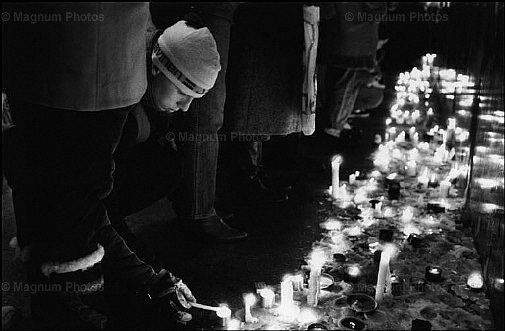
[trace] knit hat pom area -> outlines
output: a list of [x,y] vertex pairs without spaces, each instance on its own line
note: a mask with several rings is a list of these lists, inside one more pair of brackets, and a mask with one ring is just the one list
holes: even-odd
[[195,98],[200,98],[211,89],[214,85],[221,67],[220,62],[220,56],[217,50],[216,41],[207,27],[196,29],[187,25],[187,21],[180,21],[165,30],[158,40],[152,52],[152,60],[155,67],[159,70],[184,93]]

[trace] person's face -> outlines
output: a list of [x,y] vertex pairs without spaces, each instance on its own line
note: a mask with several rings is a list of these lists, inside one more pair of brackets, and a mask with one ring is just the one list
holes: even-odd
[[186,113],[194,97],[188,95],[184,93],[164,75],[160,73],[155,78],[153,83],[154,85],[154,100],[157,110],[164,112],[171,113],[180,110]]

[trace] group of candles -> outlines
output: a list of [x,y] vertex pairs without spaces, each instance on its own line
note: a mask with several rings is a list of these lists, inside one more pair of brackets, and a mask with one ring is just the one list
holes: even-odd
[[[420,110],[415,107],[420,101],[419,94],[428,100],[432,91],[429,80],[433,70],[433,64],[436,54],[427,54],[423,57],[422,70],[415,68],[410,72],[401,73],[396,88],[398,100],[391,108],[391,117],[385,121],[388,126],[395,121],[397,125],[412,125],[407,131],[392,127],[387,130],[384,144],[380,135],[374,139],[378,147],[373,164],[381,171],[373,171],[366,185],[358,185],[359,171],[349,174],[348,185],[356,188],[354,197],[349,195],[345,184],[341,185],[340,170],[343,159],[340,155],[334,156],[331,161],[332,175],[329,193],[333,199],[341,201],[353,200],[357,205],[368,200],[368,194],[376,189],[378,178],[389,169],[391,160],[404,162],[404,177],[416,177],[421,188],[438,188],[440,199],[449,198],[452,185],[459,180],[466,180],[468,167],[455,163],[447,176],[439,182],[438,175],[427,167],[418,169],[421,158],[420,152],[427,153],[431,151],[434,165],[444,164],[453,159],[456,153],[453,142],[462,142],[468,139],[468,131],[458,128],[454,118],[448,118],[446,131],[436,125],[425,134],[429,141],[420,141],[420,134],[415,127],[422,119]],[[294,300],[294,293],[302,291],[306,294],[306,306],[313,307],[318,305],[321,292],[321,276],[323,267],[328,261],[328,252],[315,247],[307,260],[309,272],[307,283],[303,274],[286,275],[280,284],[280,303],[275,303],[276,294],[272,287],[259,288],[256,293],[261,297],[262,308],[275,311],[280,320],[287,322],[297,321],[303,324],[316,323],[318,318],[314,311],[300,308],[300,303]],[[382,230],[379,236],[380,243],[378,252],[380,256],[375,295],[375,300],[380,303],[387,294],[398,294],[401,290],[403,279],[391,273],[390,262],[398,251],[398,247],[391,243],[392,231]],[[345,257],[342,253],[347,251],[346,238],[362,235],[362,229],[359,225],[345,229],[338,220],[329,220],[321,226],[330,232],[332,254]],[[407,237],[407,242],[415,248],[422,244],[421,231],[412,223],[415,217],[413,208],[407,206],[403,211],[401,218],[404,227],[403,232]],[[468,76],[458,75],[453,69],[437,71],[446,92],[473,85]],[[372,205],[370,217],[363,215],[363,224],[372,225],[375,217],[392,217],[395,213],[390,207],[383,211],[383,198],[369,200]],[[425,270],[425,278],[413,284],[415,288],[424,290],[427,282],[439,282],[443,280],[442,269],[438,266],[427,266]],[[228,329],[239,329],[242,322],[236,319],[231,319],[231,312],[225,304],[218,307],[211,307],[224,322]],[[255,294],[249,293],[244,296],[244,323],[255,323],[259,320],[252,314],[252,307],[258,302]],[[484,287],[484,281],[480,272],[474,272],[467,279],[467,287],[477,292]],[[351,278],[356,278],[362,273],[358,265],[350,265],[347,271]],[[391,191],[399,181],[396,173],[387,176],[386,181]],[[424,124],[429,123],[434,116],[434,111],[425,100],[426,114]],[[406,154],[395,146],[403,144],[409,140],[412,147]],[[496,278],[493,286],[503,292],[503,278]],[[414,111],[401,110],[406,104],[414,105]],[[425,221],[435,225],[435,219],[431,216]],[[497,154],[496,159],[503,163],[503,156]],[[474,162],[481,162],[478,156],[474,156]],[[193,306],[203,308],[207,306],[196,304]],[[390,193],[390,198],[399,196]],[[487,185],[482,181],[481,186]]]

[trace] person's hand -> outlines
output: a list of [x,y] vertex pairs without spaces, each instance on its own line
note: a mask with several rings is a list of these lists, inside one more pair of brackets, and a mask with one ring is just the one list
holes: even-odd
[[191,291],[187,286],[187,285],[182,282],[182,280],[179,280],[175,285],[176,294],[179,302],[183,307],[187,309],[191,308],[191,302],[196,302],[196,298],[193,295]]
[[185,310],[191,307],[190,302],[196,302],[195,298],[186,284],[183,283],[181,279],[177,278],[167,271],[163,269],[156,277],[156,278],[148,293],[151,299],[158,301],[169,310],[168,314],[180,323],[186,323],[192,319],[192,315]]

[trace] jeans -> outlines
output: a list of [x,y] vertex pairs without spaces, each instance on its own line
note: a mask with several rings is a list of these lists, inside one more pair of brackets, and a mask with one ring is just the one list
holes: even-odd
[[123,240],[111,226],[103,200],[110,194],[113,184],[114,163],[112,156],[120,138],[129,108],[92,112],[84,112],[38,107],[27,112],[25,120],[3,133],[4,160],[3,166],[5,174],[12,191],[16,218],[19,247],[33,246],[31,259],[35,264],[50,261],[62,262],[78,259],[95,250],[98,243],[104,247],[105,253],[102,262],[106,278],[123,281],[140,288],[149,283],[154,275],[153,269],[138,258],[125,244]]
[[354,105],[360,89],[367,81],[369,76],[368,72],[364,70],[348,69],[343,69],[332,66],[327,67],[325,84],[326,92],[326,108],[329,114],[329,117],[331,128],[338,130],[342,130],[347,121],[348,118],[354,109]]
[[186,118],[184,123],[187,132],[183,132],[183,137],[189,137],[193,139],[181,139],[180,144],[180,151],[182,152],[184,165],[183,178],[180,189],[175,198],[173,204],[174,209],[180,218],[193,220],[204,219],[215,215],[214,203],[215,199],[216,175],[218,159],[219,142],[217,133],[223,124],[224,108],[226,93],[225,78],[228,60],[228,54],[231,24],[231,15],[212,14],[210,10],[207,14],[202,14],[207,26],[213,35],[216,41],[222,68],[213,87],[203,98],[193,100],[188,112],[184,114]]

